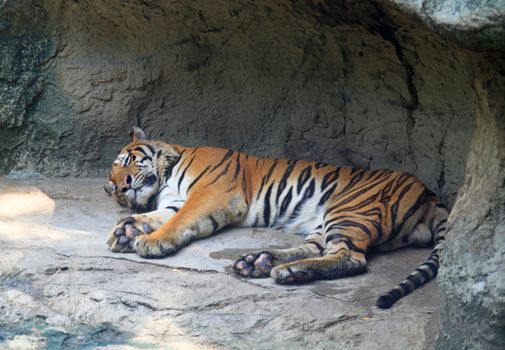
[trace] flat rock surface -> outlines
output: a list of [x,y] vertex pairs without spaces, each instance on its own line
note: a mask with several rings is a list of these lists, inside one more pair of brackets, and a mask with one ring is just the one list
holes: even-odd
[[386,254],[372,256],[367,273],[349,278],[291,286],[276,285],[269,279],[246,280],[235,276],[229,267],[241,253],[264,248],[293,246],[302,241],[302,236],[264,229],[229,229],[210,238],[195,242],[171,257],[154,260],[142,259],[133,254],[114,254],[109,252],[105,243],[108,232],[117,219],[130,213],[109,199],[102,189],[105,180],[93,178],[61,178],[24,182],[0,181],[0,348],[7,349],[240,349],[433,349],[438,325],[438,310],[439,296],[435,281],[400,301],[390,310],[379,310],[374,305],[377,296],[397,283],[429,255],[429,249],[408,249]]

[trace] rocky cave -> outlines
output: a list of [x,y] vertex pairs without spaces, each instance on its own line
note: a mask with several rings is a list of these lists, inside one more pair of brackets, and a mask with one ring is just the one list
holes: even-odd
[[[399,169],[416,175],[452,209],[439,277],[440,300],[428,339],[408,343],[408,331],[398,343],[413,349],[502,349],[505,345],[505,126],[505,1],[401,1],[311,0],[273,1],[77,0],[0,0],[0,181],[0,209],[11,186],[100,177],[104,179],[119,149],[129,141],[131,125],[142,126],[150,138],[188,146],[203,145],[226,147],[256,155],[316,160],[338,165]],[[12,347],[12,312],[8,308],[13,287],[29,283],[30,277],[2,260],[0,301],[0,342]],[[12,217],[0,211],[0,222],[5,223],[1,236],[3,256],[10,257],[17,244],[10,242]],[[195,348],[241,348],[239,336],[228,343],[206,342],[204,334],[193,344]],[[325,348],[333,341],[323,335],[311,343],[296,342],[287,347],[279,343],[274,348]],[[361,348],[367,343],[335,343],[332,348]],[[30,346],[49,346],[47,339],[29,342]],[[67,342],[67,348],[84,346]],[[257,348],[269,348],[265,341]]]

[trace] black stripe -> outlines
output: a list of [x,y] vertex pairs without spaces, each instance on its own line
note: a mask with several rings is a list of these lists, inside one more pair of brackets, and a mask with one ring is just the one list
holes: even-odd
[[207,184],[206,187],[210,186],[216,182],[217,182],[219,178],[223,176],[227,173],[232,162],[233,161],[229,161],[225,168],[215,177],[213,181]]
[[279,218],[281,218],[285,213],[291,202],[292,198],[292,187],[290,187],[287,194],[284,198],[280,207]]
[[351,175],[354,173],[354,174],[349,182],[338,194],[338,196],[339,196],[346,193],[350,188],[354,187],[355,184],[361,180],[364,175],[365,170],[361,169],[358,169],[363,171],[359,172],[358,172],[353,168]]
[[325,227],[329,227],[330,224],[338,220],[346,218],[351,218],[351,216],[349,215],[343,214],[345,215],[340,215],[332,217],[332,218],[325,221],[324,223]]
[[160,251],[163,255],[168,255],[168,251],[162,246],[162,242],[160,239],[157,243],[157,246]]
[[257,193],[256,200],[258,200],[261,194],[263,189],[266,182],[266,177],[265,175],[262,179],[262,181],[259,191]]
[[[339,204],[335,205],[340,208],[346,204],[347,204],[363,194],[369,191],[371,191],[376,187],[382,184],[384,180],[379,180],[375,182],[358,188],[356,188],[354,192],[351,192],[352,194],[346,198],[337,202]],[[373,195],[376,196],[371,200],[374,201],[380,194],[380,192],[377,193]],[[358,201],[361,202],[358,204],[361,208],[361,204],[364,201]],[[348,209],[351,210],[353,209]]]
[[132,150],[140,152],[146,156],[147,156],[147,154],[144,149],[140,146],[138,146],[136,147]]
[[214,172],[217,168],[218,168],[228,159],[233,155],[234,151],[230,150],[229,149],[221,160],[217,165],[213,167],[210,173]]
[[391,196],[391,189],[394,182],[394,180],[390,181],[384,180],[386,181],[385,185],[380,192],[380,197],[379,201],[383,204],[383,206],[387,208],[390,206]]
[[431,262],[426,261],[421,265],[424,265],[428,267],[433,272],[434,278],[437,275],[438,271],[438,265],[435,264]]
[[382,216],[382,212],[380,208],[378,207],[372,207],[365,211],[361,212],[357,212],[358,214],[366,216],[371,216],[376,215],[380,217]]
[[131,156],[132,157],[131,153],[128,153],[126,158],[125,159],[123,163],[123,166],[127,166],[129,164],[130,160]]
[[178,192],[180,192],[180,187],[183,180],[185,176],[186,172],[191,165],[194,160],[197,157],[193,157],[189,163],[184,170],[179,179],[178,184]]
[[[331,233],[325,237],[325,239],[327,243],[335,239],[350,240],[350,237],[345,235],[346,234],[338,233]],[[328,233],[328,230],[327,231]]]
[[420,196],[419,196],[414,204],[408,209],[407,213],[403,216],[402,221],[399,228],[398,229],[398,233],[402,231],[403,226],[408,219],[412,216],[413,216],[416,211],[420,209],[419,208],[425,204],[431,194],[425,189],[424,189]]
[[448,207],[442,203],[438,203],[435,207],[440,208],[442,208],[448,211],[449,211]]
[[200,179],[208,170],[210,167],[211,166],[207,166],[191,183],[188,187],[187,192],[191,191],[190,190]]
[[439,227],[447,222],[447,219],[444,219],[440,221],[432,231],[432,232],[436,233]]
[[233,177],[233,181],[236,181],[237,178],[241,168],[240,163],[240,153],[238,153],[237,156],[236,163],[237,161],[235,172]]
[[311,240],[308,240],[304,241],[304,244],[313,244],[317,247],[321,254],[323,253],[324,249],[318,242]]
[[414,290],[410,287],[411,286],[403,282],[402,282],[398,285],[403,288],[404,292],[405,290],[404,296],[411,293]]
[[394,193],[396,193],[399,189],[402,186],[409,180],[413,180],[412,176],[406,173],[402,173],[395,179],[393,179],[393,182],[395,182],[395,186],[392,191]]
[[276,159],[268,171],[267,175],[263,176],[261,185],[256,198],[258,200],[261,194],[264,187],[270,178],[274,170],[278,163],[278,162]]
[[154,148],[150,145],[148,144],[144,144],[144,146],[145,146],[150,150],[152,155],[156,153]]
[[297,181],[297,193],[299,194],[301,191],[303,187],[310,178],[311,176],[312,165],[311,167],[310,165],[304,169],[303,170],[300,174]]
[[336,184],[332,187],[322,195],[320,200],[318,204],[320,206],[326,203],[329,199],[331,195],[332,195],[336,188],[337,184]]
[[315,190],[315,179],[313,178],[310,183],[309,185],[304,192],[302,199],[297,203],[291,215],[289,220],[292,220],[296,218],[299,214],[299,212],[307,200],[311,198],[314,194]]
[[245,171],[243,171],[242,174],[242,190],[245,196],[246,204],[247,205],[249,205],[249,199],[247,193],[247,184],[246,180]]
[[[357,204],[353,206],[343,208],[343,205],[348,203],[349,201],[345,200],[346,203],[339,202],[339,211],[342,211],[355,212],[358,210],[368,206],[368,205],[377,201],[377,197],[381,195],[377,192],[370,197],[366,199],[359,200]],[[354,199],[356,198],[351,198]]]
[[423,283],[423,281],[418,280],[415,276],[415,275],[410,274],[406,279],[410,281],[414,284],[415,288],[419,288]]
[[312,198],[315,192],[315,179],[312,179],[310,182],[309,186],[306,189],[304,193],[303,198],[302,200],[305,201],[308,199]]
[[[395,239],[401,231],[401,226],[402,228],[403,222],[399,224],[401,225],[398,228],[396,223],[397,219],[398,208],[402,199],[405,195],[411,188],[414,184],[414,182],[411,182],[411,183],[404,187],[397,199],[393,204],[391,207],[392,233],[391,231],[390,237],[386,240],[386,244],[387,243]],[[395,193],[398,187],[398,185],[395,189]]]
[[274,170],[276,167],[278,163],[278,160],[275,160],[274,163],[269,170],[267,176],[266,175],[266,180],[267,184],[270,179],[272,175]]
[[169,209],[172,210],[177,213],[179,210],[180,209],[174,206],[168,206],[166,207],[165,208],[165,209]]
[[340,253],[342,251],[349,251],[349,247],[347,245],[346,247],[342,247],[338,249],[338,250],[331,253],[332,255],[336,255]]
[[287,181],[293,170],[296,164],[292,162],[290,162],[280,181],[277,189],[276,200],[276,204],[278,204],[279,199],[282,193],[287,186]]
[[[364,255],[366,251],[362,249],[356,247],[349,237],[346,236],[342,234],[336,233],[334,233],[329,235],[325,238],[327,245],[330,241],[335,244],[341,243],[345,243],[348,247],[352,251],[360,253]],[[332,242],[332,241],[336,239],[337,239],[337,242]]]
[[[178,176],[180,171],[182,170],[182,167],[187,163],[185,162],[192,161],[195,157],[196,156],[192,157],[190,156],[193,155],[198,148],[198,147],[194,149],[193,150],[193,151],[186,156],[186,157],[182,162],[180,166],[177,171],[176,175]],[[182,160],[182,155],[184,152],[184,150],[181,154],[181,158]]]
[[269,187],[266,193],[265,199],[264,200],[264,204],[263,217],[265,226],[268,227],[270,222],[270,197],[273,185],[273,182]]
[[[184,160],[182,162],[180,166],[177,170],[176,176],[178,176],[183,167],[188,161],[192,161],[195,157],[191,157],[191,156],[193,152],[189,154],[188,154]],[[182,153],[181,155],[181,160],[182,158]]]
[[371,236],[372,234],[369,228],[364,225],[364,224],[357,222],[349,220],[345,220],[347,221],[342,221],[338,223],[333,224],[326,230],[332,230],[336,228],[345,227],[353,227],[361,229],[369,238],[373,238]]
[[429,273],[425,270],[421,268],[417,268],[416,271],[420,273],[423,277],[425,282],[429,280],[430,280],[430,278]]
[[329,164],[322,162],[318,162],[315,164],[315,168],[318,169],[323,168],[321,167],[325,167]]
[[215,219],[212,215],[209,215],[209,219],[211,222],[213,228],[212,233],[216,232],[218,230],[219,226],[218,222]]
[[324,175],[321,185],[321,192],[323,192],[328,186],[339,178],[339,173],[340,175],[341,168],[337,168],[337,169],[328,173]]
[[164,174],[165,179],[171,178],[173,169],[178,162],[180,161],[181,157],[176,158],[169,156],[165,155],[165,159],[168,164],[169,164],[167,168],[165,169]]

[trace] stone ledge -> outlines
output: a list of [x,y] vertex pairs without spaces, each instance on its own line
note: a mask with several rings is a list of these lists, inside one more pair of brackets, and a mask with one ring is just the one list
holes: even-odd
[[377,295],[395,284],[429,254],[429,249],[408,249],[373,257],[367,274],[333,281],[321,281],[301,286],[278,286],[268,279],[247,280],[236,277],[227,268],[241,252],[270,246],[283,247],[297,244],[302,240],[300,236],[262,229],[231,229],[207,239],[193,243],[172,257],[155,260],[141,259],[132,254],[111,254],[104,243],[109,229],[119,216],[126,215],[127,211],[117,206],[102,190],[103,179],[89,178],[67,178],[25,182],[0,181],[0,274],[2,282],[0,289],[0,347],[34,349],[46,347],[128,349],[165,346],[193,349],[235,348],[326,349],[380,348],[395,349],[425,349],[433,346],[437,326],[439,298],[437,284],[433,282],[403,299],[390,310],[379,310],[374,305]]

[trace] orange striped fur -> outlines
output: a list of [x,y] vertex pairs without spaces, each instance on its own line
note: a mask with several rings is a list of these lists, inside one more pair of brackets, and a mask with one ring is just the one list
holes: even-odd
[[360,273],[366,269],[366,256],[372,248],[383,250],[394,249],[409,245],[435,245],[429,258],[397,286],[379,298],[377,305],[382,308],[388,308],[397,300],[436,276],[438,269],[438,251],[443,241],[448,212],[439,199],[412,175],[390,170],[369,170],[346,167],[336,167],[323,163],[300,160],[261,158],[225,149],[208,147],[186,147],[147,140],[140,129],[134,127],[133,142],[122,149],[112,168],[106,190],[115,197],[120,204],[147,212],[122,219],[111,231],[108,241],[111,250],[115,252],[134,252],[145,258],[168,256],[193,240],[212,235],[227,226],[268,227],[306,234],[303,246],[287,249],[252,253],[238,260],[233,267],[243,277],[271,277],[278,283],[294,283],[320,279],[333,279]]

